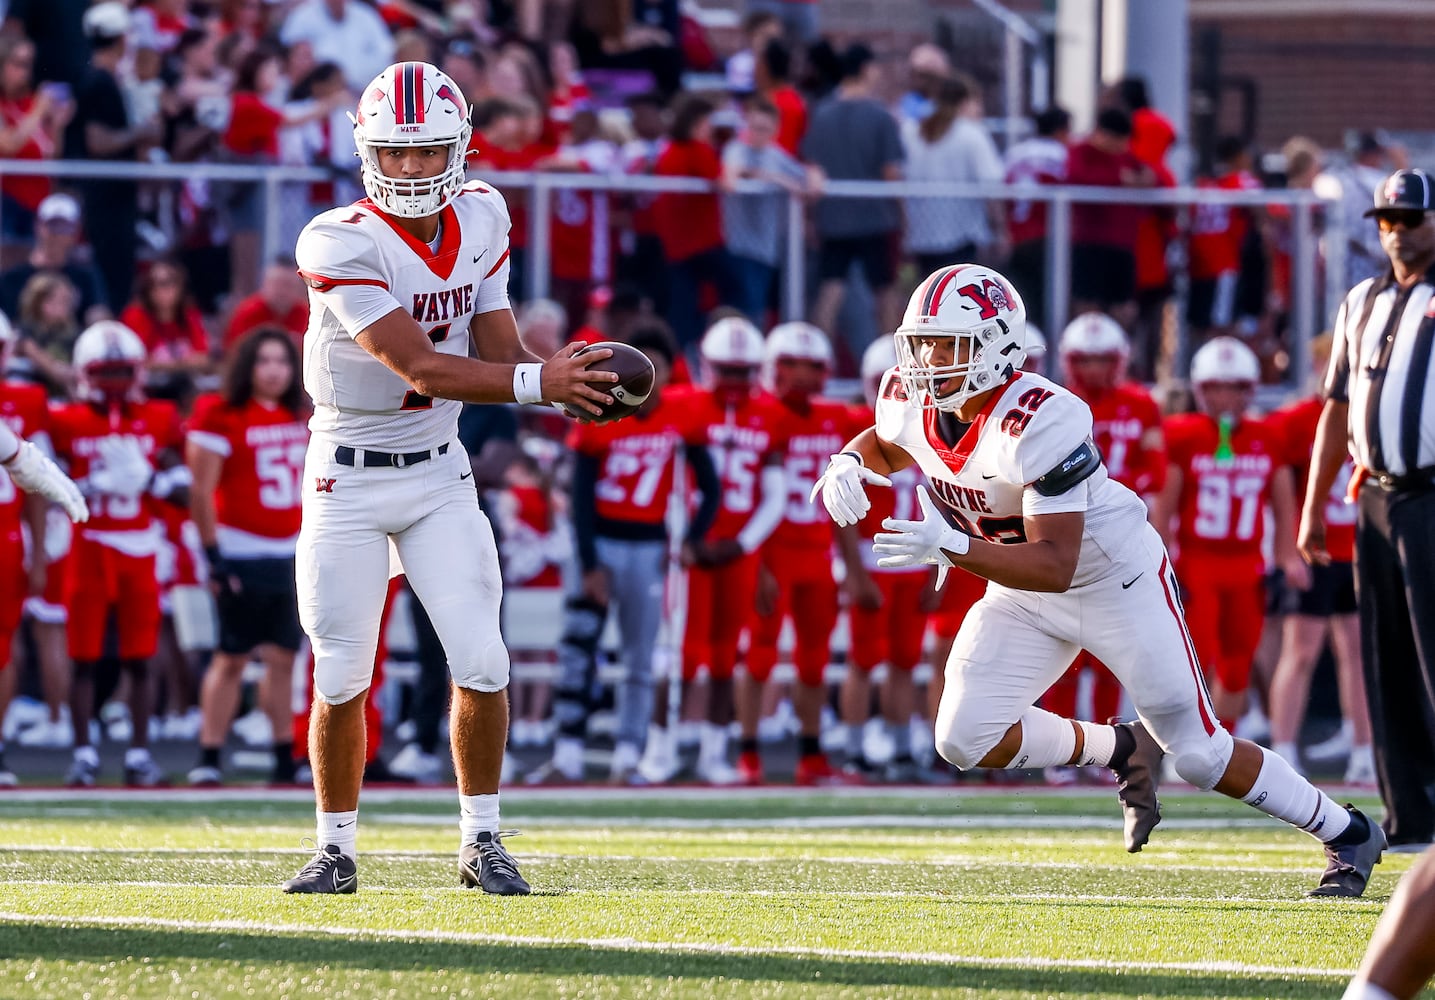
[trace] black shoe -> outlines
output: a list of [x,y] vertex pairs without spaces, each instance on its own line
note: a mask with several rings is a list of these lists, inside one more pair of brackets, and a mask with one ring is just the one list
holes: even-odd
[[1345,804],[1354,822],[1362,820],[1367,824],[1368,834],[1357,842],[1340,846],[1330,843],[1324,844],[1327,866],[1318,885],[1308,895],[1312,897],[1337,897],[1354,898],[1362,895],[1374,866],[1381,862],[1386,845],[1386,837],[1381,827],[1371,821],[1352,805]]
[[501,895],[528,895],[532,889],[519,872],[515,860],[502,845],[501,836],[516,836],[516,831],[493,833],[485,831],[479,833],[474,843],[462,847],[459,855],[458,870],[465,887],[481,887],[485,892]]
[[314,893],[353,894],[357,888],[357,871],[355,859],[343,854],[337,845],[325,845],[294,877],[284,882],[282,888],[285,893]]
[[1141,851],[1161,818],[1157,789],[1164,752],[1140,721],[1118,724],[1115,728],[1128,730],[1135,739],[1135,748],[1121,765],[1110,768],[1117,777],[1117,789],[1124,816],[1124,839],[1126,850],[1132,853]]

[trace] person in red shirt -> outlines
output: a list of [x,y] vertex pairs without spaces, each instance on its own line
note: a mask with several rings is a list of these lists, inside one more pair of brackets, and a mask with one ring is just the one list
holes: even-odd
[[[0,38],[0,158],[36,160],[49,159],[59,154],[65,126],[73,115],[75,106],[64,85],[42,84],[38,91],[32,86],[32,73],[35,57],[35,46],[23,37]],[[0,179],[0,199],[4,203],[0,220],[6,240],[27,241],[33,236],[38,207],[51,191],[51,180],[43,176],[12,175]]]
[[289,732],[292,664],[300,641],[293,555],[299,528],[304,455],[309,436],[304,417],[306,406],[299,378],[299,356],[291,338],[283,331],[269,326],[255,331],[237,346],[222,393],[198,398],[186,434],[186,459],[193,477],[189,507],[206,555],[219,618],[219,642],[201,688],[200,758],[188,777],[192,785],[218,785],[222,778],[220,755],[238,705],[242,673],[256,651],[268,671],[265,708],[275,733],[273,782],[290,784],[294,778],[292,744],[281,735]]
[[715,188],[723,173],[720,157],[711,143],[714,105],[705,98],[688,95],[681,98],[674,114],[670,142],[659,155],[653,171],[655,176],[701,178],[714,183],[714,193],[660,193],[654,206],[656,225],[668,264],[668,320],[684,350],[697,342],[702,332],[702,287],[705,282],[716,286],[721,304],[735,302],[735,293],[722,231],[720,201]]
[[[1160,408],[1142,385],[1124,379],[1131,348],[1125,333],[1114,320],[1102,313],[1087,313],[1073,319],[1061,334],[1059,349],[1066,386],[1093,410],[1093,436],[1110,477],[1145,498],[1160,492],[1168,473]],[[1080,674],[1089,671],[1094,679],[1091,718],[1110,719],[1120,714],[1121,685],[1104,665],[1087,653],[1080,653],[1065,675],[1042,696],[1043,709],[1075,718]],[[1049,769],[1048,779],[1060,784],[1075,777],[1069,769]]]
[[679,465],[691,470],[701,499],[681,541],[690,559],[716,517],[721,489],[707,444],[707,428],[699,423],[695,412],[679,404],[683,392],[668,385],[675,348],[665,326],[637,328],[628,342],[647,356],[655,369],[654,387],[647,400],[631,418],[600,424],[578,424],[567,439],[576,458],[569,492],[581,579],[565,601],[564,628],[558,651],[561,674],[556,688],[555,715],[560,725],[551,762],[531,774],[529,781],[580,781],[587,724],[593,705],[592,694],[598,647],[608,614],[616,608],[624,673],[616,692],[618,727],[609,778],[613,784],[627,784],[646,772],[661,782],[671,776],[671,763],[660,766],[666,733],[654,725],[654,656],[660,624],[672,594],[667,585],[671,545],[666,517]]
[[[611,283],[616,248],[609,193],[589,190],[557,189],[552,195],[550,225],[551,273],[553,280],[553,295],[576,316],[593,286]],[[568,139],[545,165],[546,170],[590,174],[608,174],[617,166],[618,149],[600,135],[596,111],[585,101],[575,105],[566,133]]]
[[764,97],[776,108],[778,117],[777,144],[794,157],[800,157],[801,141],[806,132],[808,119],[807,103],[790,81],[791,48],[782,39],[771,39],[764,45],[754,68],[756,93]]
[[[544,120],[541,108],[525,96],[505,98],[493,98],[476,109],[476,127],[470,146],[471,165],[475,168],[502,171],[526,171],[542,169],[557,151],[557,146],[543,137]],[[528,265],[527,250],[530,229],[526,190],[514,187],[504,194],[510,213],[510,289],[515,295],[524,290]]]
[[147,749],[152,690],[147,663],[156,651],[161,616],[152,505],[159,502],[187,503],[188,473],[179,463],[180,418],[172,402],[145,399],[141,386],[146,349],[137,334],[118,322],[103,321],[88,328],[75,343],[74,364],[79,376],[78,400],[51,411],[51,431],[56,452],[89,499],[91,517],[75,534],[66,570],[64,601],[68,616],[68,648],[75,667],[70,701],[75,750],[66,785],[92,787],[99,772],[99,756],[90,742],[89,724],[96,707],[96,673],[105,648],[107,627],[113,614],[119,663],[127,679],[132,738],[123,766],[126,785],[156,786],[166,779]]
[[781,521],[789,499],[785,468],[786,418],[781,404],[759,387],[757,379],[765,351],[761,334],[745,318],[727,317],[712,325],[700,344],[706,388],[693,387],[675,393],[674,402],[706,430],[706,444],[716,466],[721,486],[721,503],[706,541],[692,554],[683,650],[683,676],[688,689],[704,667],[709,677],[707,724],[703,727],[697,774],[714,785],[735,783],[740,775],[727,761],[727,727],[733,718],[735,669],[740,637],[754,615],[760,557],[759,550]]
[[[1075,203],[1072,213],[1072,305],[1074,313],[1097,310],[1112,314],[1126,327],[1134,314],[1135,284],[1135,253],[1141,218],[1148,211],[1140,206],[1124,204]],[[1120,108],[1108,108],[1099,112],[1093,133],[1070,149],[1065,183],[1075,185],[1146,188],[1155,184],[1155,173],[1131,152],[1132,118]]]
[[[1007,225],[1012,247],[1006,271],[1023,296],[1030,317],[1045,324],[1046,304],[1047,205],[1045,201],[1021,199],[1007,203]],[[1036,114],[1033,119],[1036,134],[1011,146],[1006,152],[1004,181],[1009,184],[1060,184],[1065,178],[1071,115],[1064,108],[1052,106]]]
[[838,616],[838,590],[833,571],[833,526],[807,498],[826,461],[859,429],[847,405],[819,397],[833,363],[831,344],[824,332],[799,320],[778,325],[767,336],[762,379],[781,405],[787,443],[785,467],[788,495],[782,520],[762,549],[762,578],[746,661],[747,679],[739,688],[737,706],[741,740],[737,768],[744,784],[757,785],[764,779],[757,735],[764,690],[778,659],[778,646],[784,620],[791,619],[795,638],[793,660],[798,678],[793,698],[799,725],[795,782],[800,785],[827,784],[839,778],[820,747],[821,711],[826,699],[824,676],[830,657],[831,636]]
[[137,334],[147,351],[146,368],[151,387],[174,387],[180,380],[213,370],[209,354],[209,338],[201,315],[189,294],[187,274],[180,264],[162,259],[153,263],[139,280],[135,298],[121,313],[119,321]]
[[[922,479],[918,468],[911,467],[891,473],[892,488],[870,491],[871,510],[855,527],[837,529],[837,541],[845,556],[850,641],[848,669],[840,693],[841,717],[847,731],[849,768],[863,775],[878,775],[878,767],[866,760],[861,748],[862,731],[871,711],[871,674],[880,666],[886,666],[886,677],[880,693],[881,711],[895,752],[881,775],[889,783],[911,784],[924,778],[912,758],[912,719],[916,695],[912,672],[921,661],[928,616],[936,605],[933,569],[922,567],[902,569],[878,568],[871,541],[885,519],[916,517],[916,490]],[[898,364],[892,337],[882,337],[873,342],[863,354],[861,373],[866,404],[852,407],[851,417],[858,425],[869,425],[883,375]]]
[[[1336,749],[1350,748],[1345,783],[1374,786],[1376,779],[1369,714],[1365,695],[1354,577],[1354,555],[1357,509],[1345,493],[1354,473],[1353,460],[1347,455],[1325,507],[1330,564],[1311,564],[1309,588],[1297,591],[1294,610],[1284,616],[1280,657],[1275,668],[1270,695],[1272,748],[1293,763],[1299,761],[1298,742],[1315,668],[1328,634],[1335,660],[1340,703],[1344,720]],[[1276,411],[1270,417],[1283,430],[1287,460],[1299,489],[1308,490],[1309,467],[1323,400],[1318,392]],[[1333,338],[1328,331],[1311,341],[1312,370],[1319,377],[1325,373]]]
[[289,333],[296,346],[300,346],[308,324],[309,308],[306,287],[297,272],[297,265],[291,255],[281,253],[273,259],[265,270],[258,290],[237,304],[228,322],[222,344],[224,352],[228,354],[251,333],[259,327],[278,326]]
[[[1233,333],[1238,317],[1237,287],[1242,265],[1242,251],[1255,220],[1250,209],[1221,204],[1197,204],[1192,212],[1188,251],[1191,283],[1186,317],[1198,342],[1211,335]],[[1235,191],[1260,189],[1261,185],[1250,171],[1250,153],[1243,140],[1233,136],[1221,138],[1216,151],[1218,166],[1215,176],[1197,179],[1197,188]]]
[[1184,606],[1189,632],[1212,689],[1212,706],[1228,729],[1244,712],[1251,669],[1264,622],[1265,594],[1262,547],[1267,506],[1274,516],[1276,563],[1296,589],[1307,589],[1310,573],[1295,549],[1295,492],[1292,470],[1285,462],[1286,448],[1276,426],[1246,414],[1260,372],[1255,353],[1234,337],[1216,337],[1195,353],[1190,376],[1200,411],[1167,419],[1165,427],[1169,472],[1155,509],[1154,523],[1176,552],[1176,572],[1185,592]]

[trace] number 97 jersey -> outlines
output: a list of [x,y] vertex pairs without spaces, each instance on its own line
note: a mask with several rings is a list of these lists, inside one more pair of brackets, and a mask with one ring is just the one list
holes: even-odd
[[1021,372],[993,393],[969,425],[960,425],[951,414],[944,418],[960,437],[948,441],[938,411],[913,406],[893,369],[884,378],[876,408],[876,433],[912,456],[930,483],[932,492],[952,522],[966,533],[1001,545],[1026,542],[1024,517],[1069,512],[1085,513],[1084,533],[1073,588],[1101,580],[1128,548],[1143,537],[1146,505],[1130,490],[1109,478],[1091,438],[1093,422],[1090,409],[1076,395],[1038,375]]
[[252,400],[242,407],[230,407],[218,394],[199,397],[185,435],[188,443],[224,457],[215,497],[219,546],[226,557],[291,557],[300,526],[303,467],[309,432],[298,415],[283,407],[267,408]]

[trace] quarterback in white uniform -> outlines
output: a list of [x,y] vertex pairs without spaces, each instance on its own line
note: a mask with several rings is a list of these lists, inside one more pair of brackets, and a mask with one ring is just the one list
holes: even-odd
[[574,358],[581,345],[566,348],[542,365],[522,347],[508,299],[508,215],[501,195],[483,183],[463,183],[470,128],[468,107],[456,84],[432,65],[408,61],[389,67],[363,91],[354,122],[367,200],[321,214],[304,228],[295,255],[310,292],[310,324],[305,338],[304,383],[315,405],[303,482],[303,516],[296,561],[301,621],[313,647],[315,696],[309,739],[318,810],[318,853],[284,888],[287,892],[353,892],[357,885],[355,835],[364,750],[363,701],[370,681],[393,552],[433,622],[447,655],[453,682],[451,736],[461,804],[459,872],[464,884],[500,894],[526,894],[530,889],[498,837],[498,784],[507,729],[508,654],[499,630],[500,572],[492,530],[478,503],[468,458],[456,437],[460,403],[554,402],[596,413],[609,396],[587,384],[615,381],[618,376],[585,368],[612,353],[601,349]]
[[[1216,719],[1182,617],[1175,576],[1141,499],[1108,476],[1092,438],[1092,413],[1076,396],[1040,375],[1022,372],[1026,311],[1007,279],[989,268],[958,263],[934,272],[916,289],[895,339],[899,365],[885,377],[872,426],[836,455],[814,489],[838,524],[855,523],[870,509],[866,485],[889,486],[885,474],[917,463],[931,485],[917,490],[922,520],[887,520],[873,542],[881,566],[961,567],[992,582],[962,624],[946,666],[944,691],[935,727],[937,751],[957,768],[1034,768],[1094,764],[1114,769],[1125,816],[1125,847],[1138,852],[1160,819],[1156,790],[1163,753],[1171,753],[1177,773],[1192,784],[1240,799],[1321,839],[1329,864],[1314,895],[1359,896],[1386,843],[1380,828],[1352,807],[1342,808],[1296,773],[1285,760],[1250,742],[1233,740]],[[1065,719],[1033,706],[1083,647],[1107,664],[1128,690],[1141,721],[1112,726]]]

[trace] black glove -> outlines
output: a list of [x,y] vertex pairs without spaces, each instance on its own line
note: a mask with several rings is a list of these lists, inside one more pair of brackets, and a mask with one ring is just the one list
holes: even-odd
[[217,546],[206,546],[204,550],[209,567],[209,575],[211,584],[216,590],[218,596],[238,594],[242,588],[235,574],[233,564],[224,557]]

